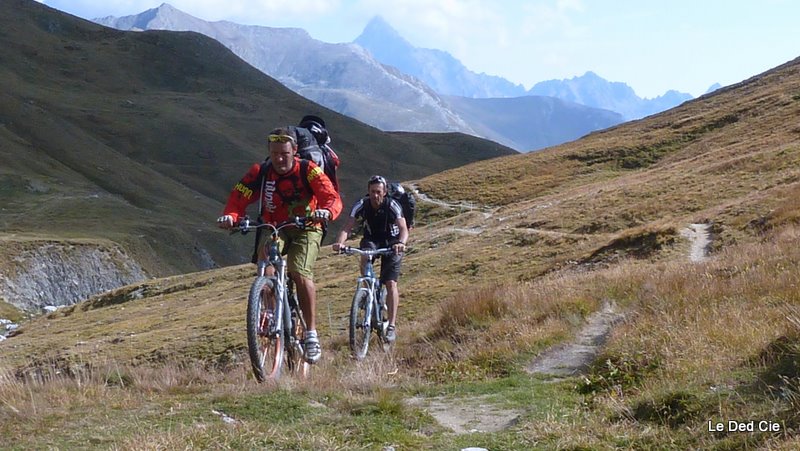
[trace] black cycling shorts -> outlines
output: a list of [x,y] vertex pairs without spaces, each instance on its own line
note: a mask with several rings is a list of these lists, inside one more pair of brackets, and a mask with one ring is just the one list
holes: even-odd
[[[402,255],[394,253],[393,254],[381,256],[380,281],[385,284],[388,281],[398,281],[401,267]],[[372,249],[387,248],[391,247],[391,244],[387,242],[378,242],[372,241],[366,238],[363,238],[360,243],[360,249]]]

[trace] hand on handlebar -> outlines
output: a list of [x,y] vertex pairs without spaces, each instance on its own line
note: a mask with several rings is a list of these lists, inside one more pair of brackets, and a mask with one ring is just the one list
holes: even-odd
[[404,252],[405,252],[406,248],[405,244],[401,242],[398,242],[392,246],[392,248],[396,254],[400,254]]
[[311,217],[314,222],[323,222],[331,220],[331,212],[326,209],[317,209],[312,213]]
[[342,243],[338,243],[338,242],[332,244],[332,250],[337,253],[339,253],[343,252],[346,246]]
[[225,229],[230,229],[234,227],[234,220],[233,216],[229,215],[225,215],[221,216],[217,219],[218,227]]

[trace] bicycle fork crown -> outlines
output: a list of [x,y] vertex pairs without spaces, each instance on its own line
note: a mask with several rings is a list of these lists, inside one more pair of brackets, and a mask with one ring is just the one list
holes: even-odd
[[373,264],[372,257],[368,257],[367,260],[365,267],[365,271],[364,277],[369,278],[374,278],[374,268]]
[[272,265],[278,263],[281,259],[278,243],[277,239],[273,238],[269,245],[269,249],[268,253],[269,257],[269,261]]

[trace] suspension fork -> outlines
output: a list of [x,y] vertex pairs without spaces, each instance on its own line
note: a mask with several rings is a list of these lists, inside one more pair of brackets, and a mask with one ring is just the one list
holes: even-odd
[[263,260],[259,260],[257,264],[257,274],[256,272],[257,277],[264,277],[266,274],[266,269],[269,264],[267,261]]
[[382,290],[381,291],[382,286],[379,279],[373,277],[370,282],[372,286],[371,288],[373,295],[373,319],[376,325],[376,326],[380,326],[382,322],[381,313],[381,309],[382,303],[386,303],[386,299],[382,300],[380,298]]
[[364,307],[365,311],[363,326],[365,327],[370,325],[372,319],[372,315],[374,303],[374,298],[375,294],[372,280],[374,279],[367,276],[362,276],[357,279],[357,283],[356,288],[357,291],[363,289],[367,291],[368,298],[366,303]]
[[272,322],[269,332],[271,337],[283,333],[283,326],[287,323],[285,315],[289,314],[286,304],[286,298],[285,261],[281,259],[274,263],[275,271],[273,287],[273,292],[275,303],[275,309],[272,316],[277,319]]

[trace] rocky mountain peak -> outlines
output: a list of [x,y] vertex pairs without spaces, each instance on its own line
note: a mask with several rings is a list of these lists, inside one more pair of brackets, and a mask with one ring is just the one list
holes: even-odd
[[395,41],[399,41],[408,44],[408,42],[401,36],[399,32],[388,23],[383,17],[378,15],[372,18],[365,27],[360,37],[368,37],[392,40]]
[[353,42],[367,49],[379,60],[385,63],[398,66],[395,61],[388,61],[387,58],[396,57],[405,58],[414,51],[414,47],[405,39],[387,22],[380,16],[374,16],[366,26],[362,33]]

